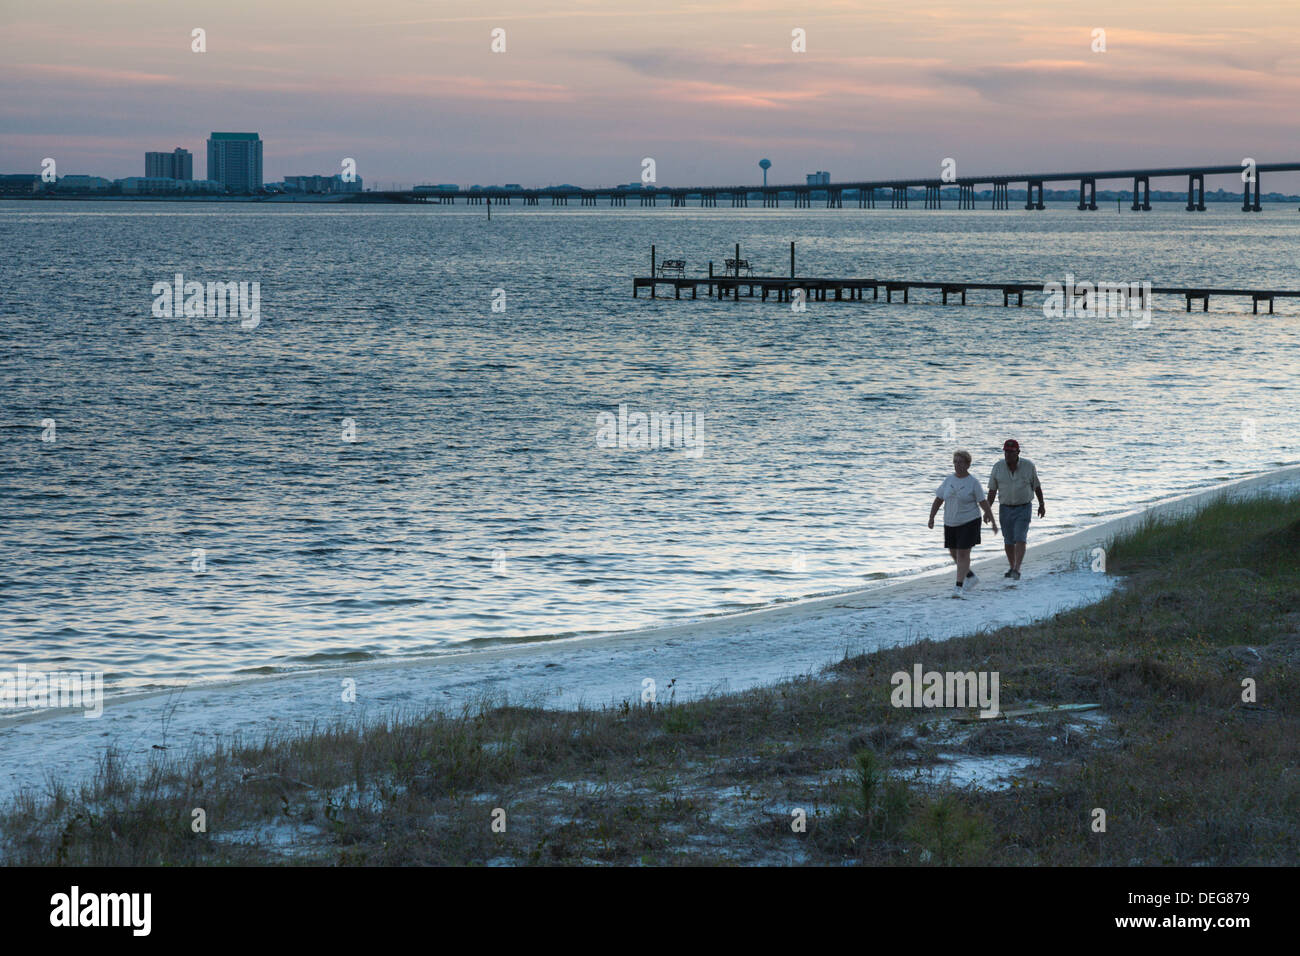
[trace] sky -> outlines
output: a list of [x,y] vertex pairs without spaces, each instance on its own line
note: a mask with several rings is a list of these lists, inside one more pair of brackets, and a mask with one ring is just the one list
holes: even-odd
[[[264,179],[338,171],[349,157],[369,187],[422,183],[607,185],[640,180],[643,158],[653,158],[660,186],[761,182],[758,159],[771,158],[770,183],[803,182],[806,173],[827,169],[838,180],[938,174],[943,159],[953,158],[959,175],[1202,163],[1300,161],[1300,3],[1295,0],[1092,0],[970,0],[948,3],[732,0],[532,0],[503,3],[427,0],[40,0],[0,0],[0,172],[39,172],[43,157],[56,158],[59,174],[144,175],[144,151],[191,149],[196,179],[205,173],[209,131],[257,131],[264,140]],[[1300,175],[1265,179],[1264,190],[1300,190]],[[206,52],[192,51],[194,29],[205,30]],[[493,30],[504,30],[504,52],[493,52]],[[1206,188],[1239,188],[1226,176]],[[796,29],[804,32],[806,50],[794,50]]]

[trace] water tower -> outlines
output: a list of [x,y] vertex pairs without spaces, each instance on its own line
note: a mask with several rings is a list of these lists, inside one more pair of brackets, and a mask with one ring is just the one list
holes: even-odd
[[763,172],[763,184],[765,188],[767,184],[767,171],[772,165],[770,159],[764,158],[759,161],[759,165]]

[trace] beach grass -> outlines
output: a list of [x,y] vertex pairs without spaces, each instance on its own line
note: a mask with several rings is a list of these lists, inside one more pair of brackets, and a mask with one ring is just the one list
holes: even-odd
[[[0,850],[6,863],[45,865],[424,865],[635,864],[1103,865],[1295,865],[1300,858],[1300,688],[1300,498],[1260,497],[1241,501],[1217,500],[1193,514],[1149,521],[1105,547],[1105,573],[1122,577],[1122,586],[1099,602],[1044,621],[941,642],[926,640],[844,659],[821,673],[754,690],[682,703],[627,701],[620,707],[558,711],[486,698],[456,715],[405,714],[377,725],[331,724],[288,735],[159,754],[146,769],[129,769],[109,750],[94,780],[75,790],[51,780],[41,793],[25,793],[0,815]],[[891,704],[891,674],[924,670],[999,673],[1002,710],[1052,704],[1096,704],[1098,708],[991,720],[957,720],[951,710],[898,708]],[[989,768],[998,785],[959,786],[936,772],[952,766]]]

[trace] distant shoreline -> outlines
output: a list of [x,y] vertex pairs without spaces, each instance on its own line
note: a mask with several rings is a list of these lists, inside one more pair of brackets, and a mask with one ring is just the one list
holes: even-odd
[[355,193],[330,196],[285,198],[281,196],[173,196],[151,195],[134,196],[120,195],[10,195],[0,196],[0,200],[31,201],[130,202],[166,202],[186,204],[231,202],[240,203],[270,203],[279,205],[309,203],[314,204],[369,204],[404,205],[408,204],[375,194],[374,198],[358,199],[352,197],[372,195]]
[[[383,193],[325,194],[314,196],[296,196],[289,198],[283,195],[257,196],[234,196],[96,195],[86,194],[6,195],[0,196],[0,201],[142,202],[194,204],[227,203],[286,205],[308,204],[327,205],[440,205],[436,203],[405,202]],[[1300,196],[1264,197],[1260,199],[1261,206],[1282,206],[1300,203]],[[1226,195],[1221,197],[1206,195],[1206,205],[1215,204],[1229,206],[1241,204],[1240,195]],[[1185,204],[1185,197],[1159,197],[1152,195],[1151,204]],[[1106,203],[1131,201],[1131,196],[1099,196],[1097,200],[1099,206]],[[1056,198],[1048,197],[1046,203],[1076,203],[1076,198]],[[596,209],[605,208],[627,209],[632,207],[587,207]],[[1013,205],[1011,209],[990,211],[1013,211],[1019,207]],[[639,194],[630,190],[627,195],[635,197]],[[465,199],[464,194],[456,194],[456,198]],[[956,202],[957,197],[942,197]],[[866,211],[874,212],[882,210],[871,209]]]

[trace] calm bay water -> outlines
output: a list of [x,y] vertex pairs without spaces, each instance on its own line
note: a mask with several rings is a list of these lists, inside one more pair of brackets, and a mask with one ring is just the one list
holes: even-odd
[[[1216,300],[1206,315],[1164,298],[1144,330],[1127,319],[1045,319],[1037,302],[1004,310],[999,293],[974,293],[965,308],[924,293],[910,304],[810,302],[804,314],[777,303],[632,300],[630,275],[648,270],[649,245],[700,273],[740,244],[758,272],[786,274],[790,239],[798,243],[799,273],[993,281],[1089,280],[1300,288],[1300,215],[1287,206],[1248,216],[1229,204],[1193,216],[1173,206],[1148,213],[841,210],[543,209],[462,207],[358,207],[0,202],[0,668],[99,669],[119,691],[366,658],[433,653],[472,644],[607,631],[731,611],[848,587],[941,562],[941,534],[925,529],[929,503],[956,446],[970,448],[981,482],[1009,435],[1038,463],[1050,509],[1030,541],[1080,528],[1155,498],[1300,460],[1300,306],[1279,301],[1277,315],[1251,315],[1249,302]],[[154,318],[152,285],[180,273],[190,280],[260,282],[261,324],[250,331],[235,318]],[[598,448],[597,415],[628,408],[698,414],[703,420],[703,453]],[[505,290],[505,312],[492,312],[493,289]],[[55,419],[54,442],[42,441],[42,419]],[[356,442],[343,441],[343,419],[355,421]]]

